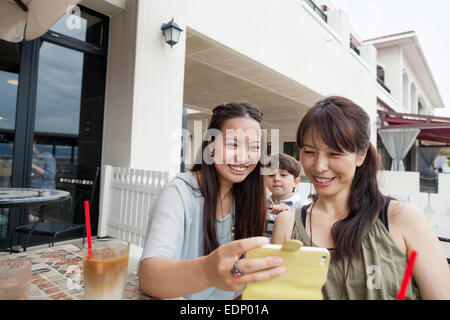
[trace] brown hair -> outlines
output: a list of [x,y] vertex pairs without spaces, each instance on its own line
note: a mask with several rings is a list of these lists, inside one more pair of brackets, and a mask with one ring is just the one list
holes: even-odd
[[299,162],[293,157],[287,154],[283,153],[279,153],[271,156],[270,161],[268,165],[265,166],[270,167],[279,160],[278,161],[278,167],[283,170],[287,171],[289,173],[294,176],[294,178],[300,177],[301,170],[301,166]]
[[[258,162],[254,170],[242,182],[233,184],[232,190],[235,207],[235,239],[239,239],[257,236],[262,236],[265,228],[266,196],[263,177],[261,174],[261,161]],[[209,142],[204,140],[198,157],[196,163],[191,170],[194,174],[196,172],[201,172],[201,181],[199,181],[200,189],[204,199],[203,213],[204,247],[204,254],[207,255],[219,246],[216,233],[216,210],[219,199],[220,186],[217,173],[214,164],[209,164],[203,161],[203,155],[206,148],[208,148]],[[256,120],[263,129],[262,114],[258,109],[247,102],[233,102],[216,107],[213,111],[213,115],[210,123],[208,129],[214,129],[221,130],[227,120],[235,118],[250,118]],[[261,140],[262,147],[266,144]]]
[[[377,179],[377,172],[381,166],[376,150],[370,141],[370,119],[367,113],[359,106],[350,100],[342,97],[333,96],[318,101],[307,113],[298,126],[297,141],[299,149],[303,149],[306,136],[317,138],[321,138],[323,142],[331,148],[342,153],[344,149],[349,152],[361,152],[367,149],[367,153],[363,164],[356,169],[351,188],[348,204],[350,211],[346,218],[336,223],[332,228],[331,233],[335,246],[333,256],[338,259],[344,257],[352,258],[360,253],[362,242],[386,201],[379,189]],[[318,198],[316,194],[313,199],[313,206]]]

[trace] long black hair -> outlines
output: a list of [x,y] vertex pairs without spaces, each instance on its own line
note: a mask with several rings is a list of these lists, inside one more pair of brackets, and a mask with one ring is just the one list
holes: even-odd
[[[376,150],[370,141],[370,119],[367,113],[359,106],[350,100],[342,97],[333,96],[318,101],[307,113],[300,123],[297,132],[297,143],[300,150],[304,147],[305,139],[308,135],[314,139],[321,138],[323,142],[332,149],[342,153],[344,149],[349,152],[362,152],[367,150],[366,156],[362,165],[356,168],[347,205],[351,210],[346,218],[336,223],[332,228],[331,233],[335,248],[332,256],[337,259],[345,257],[351,258],[359,254],[362,243],[369,230],[385,203],[386,199],[379,190],[377,179],[377,171],[382,167],[377,155]],[[313,199],[313,206],[317,198],[317,194]]]
[[[266,195],[263,177],[261,174],[262,163],[259,160],[254,170],[242,182],[233,184],[232,193],[235,205],[235,239],[239,239],[263,235],[265,227]],[[219,246],[216,233],[216,210],[219,199],[220,189],[218,175],[215,168],[214,163],[207,163],[202,156],[210,149],[206,149],[211,141],[203,141],[202,147],[195,163],[191,170],[194,173],[200,172],[201,181],[199,181],[200,190],[204,199],[203,214],[204,246],[204,254],[207,255]],[[233,102],[218,106],[213,111],[213,116],[207,129],[214,129],[221,130],[227,120],[235,118],[250,118],[256,120],[263,129],[262,114],[258,109],[247,102]],[[262,146],[265,143],[261,141]]]

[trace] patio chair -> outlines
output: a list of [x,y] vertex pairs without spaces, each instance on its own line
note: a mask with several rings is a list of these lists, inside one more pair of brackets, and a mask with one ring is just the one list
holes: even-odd
[[49,237],[49,246],[54,247],[55,239],[59,236],[72,233],[82,229],[83,231],[83,245],[85,240],[85,224],[78,224],[73,222],[73,219],[75,211],[88,196],[91,212],[92,209],[95,192],[99,176],[99,167],[97,167],[95,176],[92,187],[88,190],[81,192],[74,201],[70,200],[69,212],[68,212],[66,221],[59,221],[45,220],[58,212],[58,208],[51,210],[45,210],[43,215],[36,221],[32,223],[16,227],[15,232],[11,234],[10,241],[10,251],[12,254],[12,249],[14,233],[19,233],[19,245],[20,243],[20,234],[27,234],[25,242],[22,247],[24,252],[25,252],[32,234]]

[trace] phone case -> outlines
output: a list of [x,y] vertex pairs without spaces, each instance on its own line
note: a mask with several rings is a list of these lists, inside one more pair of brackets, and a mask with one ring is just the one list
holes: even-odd
[[272,279],[256,283],[247,284],[242,296],[242,300],[322,300],[323,296],[321,290],[327,279],[328,270],[330,261],[330,253],[326,248],[304,247],[300,241],[294,240],[288,240],[282,245],[269,245],[247,251],[246,258],[253,258],[275,256],[279,256],[283,258],[282,266],[287,270],[283,275]]

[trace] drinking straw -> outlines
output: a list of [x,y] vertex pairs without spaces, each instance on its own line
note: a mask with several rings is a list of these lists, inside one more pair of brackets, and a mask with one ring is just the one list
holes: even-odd
[[88,241],[88,258],[89,260],[92,256],[92,249],[91,230],[90,220],[89,205],[89,201],[85,200],[87,201],[84,201],[85,217],[86,229]]
[[400,290],[398,293],[396,300],[403,300],[405,299],[405,295],[408,287],[409,282],[413,274],[414,265],[417,253],[416,251],[412,251],[409,259],[407,265],[402,282]]

